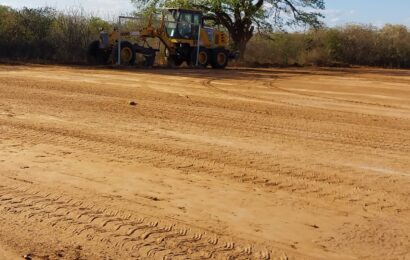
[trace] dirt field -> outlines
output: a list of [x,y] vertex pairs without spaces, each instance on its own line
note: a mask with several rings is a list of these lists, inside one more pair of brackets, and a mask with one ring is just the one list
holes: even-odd
[[5,260],[28,255],[33,259],[206,259],[410,259],[410,71],[358,69],[298,69],[178,70],[122,70],[34,66],[2,66],[0,70],[0,258]]

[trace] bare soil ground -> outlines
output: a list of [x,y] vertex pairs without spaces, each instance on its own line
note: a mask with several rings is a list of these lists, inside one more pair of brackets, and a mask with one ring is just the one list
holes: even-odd
[[208,70],[119,70],[37,66],[3,66],[0,71],[0,259],[13,259],[28,254],[33,259],[207,259],[410,259],[410,72],[395,70],[349,69],[230,69],[222,71]]

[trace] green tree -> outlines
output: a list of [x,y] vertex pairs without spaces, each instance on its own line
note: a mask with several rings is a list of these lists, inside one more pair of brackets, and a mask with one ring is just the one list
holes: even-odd
[[318,27],[322,26],[321,18],[324,16],[318,11],[325,9],[324,0],[198,0],[194,1],[182,0],[130,0],[141,10],[151,10],[161,7],[187,7],[201,9],[218,24],[220,24],[227,28],[233,41],[234,47],[239,50],[243,59],[247,44],[256,32],[261,33],[272,32],[273,29],[282,29],[295,26],[305,26]]

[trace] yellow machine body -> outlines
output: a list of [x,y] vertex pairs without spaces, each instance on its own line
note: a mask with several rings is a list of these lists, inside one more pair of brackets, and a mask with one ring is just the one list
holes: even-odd
[[[205,26],[202,12],[196,10],[176,9],[165,9],[162,15],[159,26],[154,26],[153,14],[150,16],[146,25],[134,32],[115,30],[105,35],[105,40],[101,37],[100,42],[105,42],[105,44],[100,44],[100,49],[110,51],[117,60],[120,56],[124,63],[132,64],[135,60],[135,52],[144,54],[147,57],[155,56],[154,49],[141,46],[128,42],[124,42],[123,39],[135,36],[140,39],[153,38],[159,39],[164,45],[166,50],[168,64],[172,66],[178,66],[185,62],[189,65],[196,65],[204,67],[210,65],[215,68],[223,68],[226,66],[231,53],[228,49],[229,41],[229,37],[227,33],[215,28]],[[153,65],[153,60],[151,57],[148,65]],[[120,51],[120,55],[116,54],[116,48]],[[121,46],[117,47],[121,39]]]

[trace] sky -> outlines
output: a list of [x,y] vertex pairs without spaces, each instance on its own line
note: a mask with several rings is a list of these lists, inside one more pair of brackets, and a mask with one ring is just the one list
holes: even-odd
[[326,4],[326,9],[324,13],[326,17],[325,21],[327,25],[332,26],[342,25],[348,23],[361,23],[368,24],[370,23],[376,26],[381,26],[387,23],[398,24],[404,24],[410,27],[410,0],[325,0]]
[[[372,24],[376,26],[381,26],[387,23],[400,24],[404,24],[410,27],[410,0],[325,0],[326,4],[326,10],[322,12],[327,16],[324,21],[330,27],[352,23]],[[75,8],[82,7],[87,13],[90,12],[94,15],[106,18],[112,18],[121,14],[124,15],[135,9],[129,0],[0,0],[0,5],[5,5],[17,8],[20,8],[24,6],[31,7],[51,6],[59,10],[65,10],[73,7]]]

